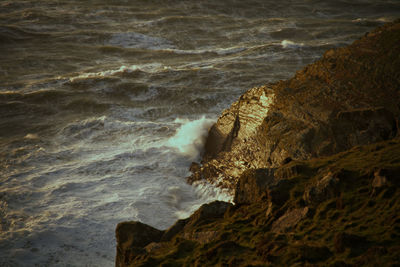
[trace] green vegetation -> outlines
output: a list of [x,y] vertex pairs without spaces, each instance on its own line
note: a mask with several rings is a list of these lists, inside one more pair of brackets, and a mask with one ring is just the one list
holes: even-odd
[[[283,203],[273,203],[266,194],[263,200],[250,204],[233,206],[226,211],[223,218],[208,221],[207,223],[187,228],[179,233],[169,242],[161,242],[159,247],[134,259],[131,266],[266,266],[270,265],[283,266],[293,265],[324,266],[373,266],[377,265],[388,266],[400,264],[400,192],[398,188],[400,181],[400,139],[392,140],[355,148],[329,157],[302,161],[293,161],[276,170],[276,179],[281,180],[290,180],[292,185],[289,194],[289,198]],[[307,214],[296,223],[292,224],[285,222],[287,227],[283,228],[275,224],[283,216],[289,214],[286,218],[291,218],[290,211],[307,207]],[[312,199],[305,193],[311,188],[320,186],[323,177],[334,177],[336,182],[324,187],[320,197]],[[216,232],[216,238],[210,242],[202,243],[192,236],[191,240],[185,239],[185,232]],[[288,177],[279,177],[283,173],[293,173]],[[384,182],[377,184],[378,177],[383,177]]]

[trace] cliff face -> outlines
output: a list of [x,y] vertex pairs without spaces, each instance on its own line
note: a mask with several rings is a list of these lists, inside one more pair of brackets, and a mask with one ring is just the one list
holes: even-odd
[[387,24],[368,34],[348,47],[327,51],[320,60],[300,71],[290,80],[251,89],[221,115],[218,121],[210,130],[202,165],[193,165],[190,181],[205,179],[233,190],[235,205],[218,201],[204,205],[191,216],[178,222],[163,232],[138,222],[122,222],[116,228],[117,246],[116,266],[362,266],[400,266],[400,140],[399,135],[400,101],[400,21]]
[[355,146],[386,140],[397,136],[400,104],[400,23],[396,22],[377,29],[347,47],[327,51],[320,60],[299,71],[292,79],[249,90],[228,109],[224,111],[216,123],[211,129],[205,146],[206,152],[202,161],[202,167],[197,169],[189,179],[189,183],[204,178],[221,186],[234,189],[239,176],[247,169],[256,168],[277,167],[289,159],[300,160],[335,154]]

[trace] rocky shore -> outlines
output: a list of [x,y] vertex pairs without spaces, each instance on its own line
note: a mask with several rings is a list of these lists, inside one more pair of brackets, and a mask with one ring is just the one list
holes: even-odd
[[399,136],[400,104],[400,20],[387,24],[367,34],[347,47],[327,51],[320,60],[307,66],[291,79],[251,89],[222,114],[209,131],[202,162],[191,166],[192,173],[189,182],[205,179],[221,187],[229,188],[235,194],[234,203],[216,202],[205,204],[190,217],[179,221],[164,232],[139,222],[121,222],[116,228],[117,246],[116,266],[292,266],[350,266],[377,265],[390,266],[400,264],[400,140]]

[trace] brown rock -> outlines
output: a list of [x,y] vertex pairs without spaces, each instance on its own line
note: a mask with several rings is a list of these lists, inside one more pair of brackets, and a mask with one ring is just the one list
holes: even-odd
[[278,180],[278,181],[272,185],[268,187],[267,192],[268,197],[268,201],[274,204],[275,205],[280,206],[282,205],[289,199],[290,195],[290,189],[293,187],[294,183],[292,180],[287,179]]
[[161,241],[169,241],[179,233],[180,233],[188,222],[189,220],[189,218],[185,219],[182,219],[177,221],[176,223],[166,230],[161,239]]
[[233,206],[233,204],[227,202],[219,201],[215,201],[210,203],[202,205],[194,214],[189,217],[188,221],[185,226],[184,229],[186,231],[192,227],[194,226],[198,226],[206,222],[208,222],[215,219],[222,218],[229,207]]
[[184,238],[189,240],[193,240],[198,242],[202,244],[205,244],[210,242],[214,240],[218,237],[218,232],[216,231],[201,231],[197,232],[188,232],[184,234]]
[[330,198],[336,197],[338,195],[338,191],[339,179],[336,174],[334,174],[331,172],[326,173],[321,179],[316,182],[316,184],[312,185],[308,188],[305,191],[303,198],[307,204],[315,203],[320,203]]
[[116,266],[127,266],[133,260],[135,256],[145,253],[144,247],[153,242],[159,242],[163,233],[164,232],[147,225],[140,222],[132,221],[130,222],[123,222],[118,224],[116,228],[117,253],[116,258]]
[[251,89],[240,97],[229,109],[225,110],[210,131],[206,143],[206,152],[202,161],[202,167],[197,171],[202,175],[193,175],[191,180],[206,179],[233,191],[240,176],[246,169],[275,168],[287,163],[287,159],[300,160],[330,155],[349,149],[353,146],[366,144],[394,138],[399,132],[400,105],[400,95],[397,90],[400,86],[400,58],[396,55],[400,55],[400,22],[387,24],[346,47],[327,51],[323,58],[299,71],[292,79]]
[[234,201],[237,204],[248,204],[253,203],[259,201],[266,196],[267,191],[267,187],[274,182],[274,169],[259,169],[255,170],[251,169],[244,172],[239,179],[235,192]]
[[304,208],[294,209],[295,210],[288,211],[282,216],[273,223],[271,231],[276,233],[283,232],[290,228],[294,226],[299,222],[305,217],[307,216],[309,210],[308,206]]

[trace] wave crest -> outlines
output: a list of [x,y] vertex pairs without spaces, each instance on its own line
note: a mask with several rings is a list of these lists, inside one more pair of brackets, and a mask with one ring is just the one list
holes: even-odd
[[175,135],[168,140],[168,145],[176,149],[181,153],[193,160],[199,157],[202,151],[204,143],[208,133],[209,128],[210,128],[214,121],[203,116],[200,119],[191,121],[187,120],[177,119],[176,122],[182,124],[177,131]]

